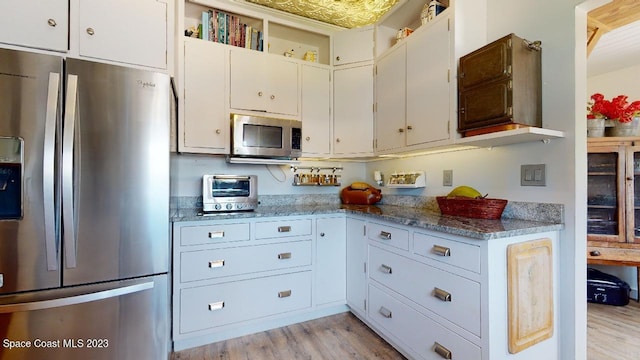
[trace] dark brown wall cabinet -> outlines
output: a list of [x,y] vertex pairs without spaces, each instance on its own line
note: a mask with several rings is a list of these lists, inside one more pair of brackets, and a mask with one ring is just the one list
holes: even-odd
[[458,130],[466,136],[525,126],[542,126],[541,105],[541,51],[539,42],[531,42],[510,34],[460,58],[459,65],[458,90],[459,99]]

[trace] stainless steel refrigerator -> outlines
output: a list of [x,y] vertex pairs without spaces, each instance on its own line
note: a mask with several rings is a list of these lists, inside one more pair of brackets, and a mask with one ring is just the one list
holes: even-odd
[[169,301],[168,278],[170,240],[169,233],[169,162],[170,80],[167,75],[99,63],[10,50],[0,50],[0,342],[0,359],[167,359],[169,351]]

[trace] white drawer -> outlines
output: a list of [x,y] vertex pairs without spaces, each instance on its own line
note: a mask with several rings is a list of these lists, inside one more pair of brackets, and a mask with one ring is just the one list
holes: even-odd
[[448,264],[478,273],[481,271],[481,264],[480,247],[464,243],[415,232],[414,235],[414,253],[418,255],[426,257]]
[[301,219],[297,220],[270,221],[264,222],[256,222],[255,226],[256,228],[256,239],[278,238],[283,237],[288,237],[310,235],[312,234],[312,223],[311,219]]
[[441,360],[445,357],[436,352],[436,348],[440,351],[451,351],[450,359],[471,360],[482,360],[482,355],[479,347],[439,324],[423,314],[411,308],[374,286],[369,285],[369,305],[368,314],[371,320],[381,327],[383,331],[395,337],[424,359],[431,360]]
[[181,282],[185,282],[243,274],[311,265],[312,249],[311,240],[253,246],[237,247],[209,250],[182,252],[180,266]]
[[367,235],[369,239],[377,241],[398,248],[405,250],[408,250],[409,242],[409,238],[408,231],[403,229],[397,228],[391,226],[375,223],[369,223],[367,226]]
[[243,241],[250,240],[250,223],[238,223],[236,224],[206,225],[200,226],[185,226],[180,228],[180,245],[185,246],[192,245],[213,244],[236,241]]
[[374,246],[369,246],[370,278],[403,295],[422,306],[448,320],[466,329],[476,335],[480,337],[480,307],[481,303],[480,284],[476,282],[402,256],[397,255]]
[[180,294],[180,330],[182,334],[276,314],[307,308],[311,306],[311,284],[312,278],[311,271],[295,273],[254,279],[193,288],[181,289]]

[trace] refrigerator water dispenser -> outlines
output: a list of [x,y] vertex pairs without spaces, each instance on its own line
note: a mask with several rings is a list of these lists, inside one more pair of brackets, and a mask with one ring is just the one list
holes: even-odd
[[0,137],[0,220],[19,219],[22,217],[22,178],[23,156],[23,139],[15,137]]

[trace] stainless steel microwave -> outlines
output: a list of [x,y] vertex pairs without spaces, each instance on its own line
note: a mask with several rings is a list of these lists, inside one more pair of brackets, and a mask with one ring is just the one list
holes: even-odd
[[296,158],[301,156],[301,151],[302,125],[301,121],[255,116],[231,114],[231,156],[257,157],[291,159]]
[[203,188],[202,193],[203,212],[240,211],[246,211],[255,210],[258,204],[257,185],[257,176],[253,175],[203,175],[202,184]]

